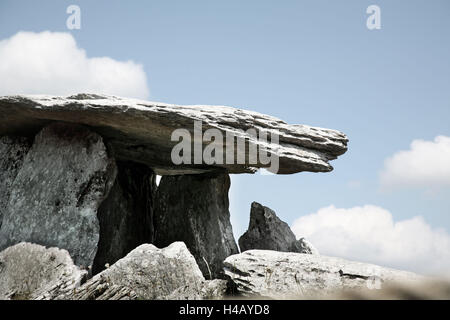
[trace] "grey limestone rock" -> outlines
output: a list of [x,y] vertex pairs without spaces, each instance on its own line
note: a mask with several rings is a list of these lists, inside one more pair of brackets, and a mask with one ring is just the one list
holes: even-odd
[[95,276],[80,287],[75,290],[70,295],[58,297],[59,299],[94,300],[106,300],[163,299],[218,299],[224,296],[225,280],[206,281],[196,263],[194,258],[182,242],[176,242],[165,248],[160,249],[150,244],[141,245],[132,251],[125,257],[119,260],[108,268]]
[[4,212],[3,222],[0,229],[0,250],[23,241],[35,243],[47,246],[54,246],[68,250],[74,261],[78,265],[88,266],[92,265],[97,249],[97,245],[99,238],[99,225],[97,217],[97,211],[100,205],[107,195],[116,177],[116,167],[114,159],[109,156],[102,139],[99,135],[79,125],[59,123],[54,123],[42,129],[36,137],[31,148],[25,157],[10,190],[10,196]]
[[6,249],[0,253],[0,299],[52,299],[58,296],[71,293],[74,289],[80,285],[87,275],[87,271],[79,269],[73,262],[69,254],[66,250],[55,248],[46,248],[40,245],[22,242]]
[[278,218],[273,210],[254,201],[251,206],[249,229],[239,238],[239,244],[241,251],[255,249],[272,250],[286,252],[293,252],[314,254],[318,254],[318,251],[308,242],[304,238],[297,240],[289,225]]
[[[202,131],[213,128],[219,130],[223,137],[231,136],[233,141],[225,141],[225,153],[233,154],[237,147],[236,138],[245,139],[249,145],[259,147],[270,155],[277,155],[280,166],[278,173],[286,174],[304,171],[321,172],[328,172],[333,169],[329,162],[346,152],[348,139],[345,134],[335,130],[317,128],[304,125],[291,125],[277,118],[251,111],[229,107],[200,105],[190,106],[175,105],[109,96],[89,94],[79,94],[67,97],[39,95],[21,95],[0,97],[0,136],[11,134],[21,135],[36,132],[51,121],[63,121],[87,125],[93,128],[106,140],[110,141],[118,160],[139,162],[148,165],[158,174],[188,174],[212,171],[235,173],[255,172],[257,168],[268,166],[259,161],[255,164],[250,163],[247,152],[245,163],[240,163],[208,165],[203,162],[199,164],[186,164],[175,165],[171,160],[171,150],[179,141],[172,141],[171,136],[175,129],[185,128],[193,135],[195,121],[202,121]],[[275,132],[279,137],[279,143],[266,143],[246,131],[250,128],[269,135]],[[202,141],[203,147],[210,143],[206,141]]]
[[3,215],[10,197],[11,187],[23,162],[23,160],[31,145],[30,140],[24,137],[14,137],[4,136],[0,138],[0,227],[1,227]]
[[97,273],[104,269],[105,264],[112,264],[142,243],[150,243],[153,239],[153,216],[154,194],[156,190],[155,173],[145,165],[131,162],[116,162],[107,149],[101,137],[88,128],[70,123],[53,123],[42,130],[35,138],[33,145],[26,155],[26,140],[17,139],[15,144],[3,137],[0,146],[2,166],[7,167],[0,172],[5,178],[1,187],[4,217],[0,230],[0,250],[19,242],[25,241],[67,249],[77,265],[92,266],[92,272]]
[[223,260],[228,256],[239,252],[235,242],[230,221],[228,193],[230,182],[228,174],[198,174],[196,175],[168,176],[162,177],[157,192],[155,207],[155,246],[164,247],[175,241],[183,241],[195,258],[206,279],[223,277],[222,266]]
[[247,296],[260,296],[278,299],[296,299],[309,296],[329,295],[342,290],[351,290],[380,289],[389,283],[398,282],[405,282],[412,283],[426,279],[414,273],[386,268],[370,264],[350,261],[338,258],[309,254],[281,252],[269,250],[250,250],[243,253],[228,257],[224,263],[226,273],[236,285],[238,293]]
[[292,252],[295,252],[311,254],[319,254],[319,251],[308,241],[304,238],[301,238],[295,242],[295,246],[299,248],[295,251]]

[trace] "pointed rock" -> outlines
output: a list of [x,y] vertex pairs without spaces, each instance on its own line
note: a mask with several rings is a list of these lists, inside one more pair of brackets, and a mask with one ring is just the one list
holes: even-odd
[[318,252],[310,243],[303,239],[297,240],[289,225],[278,218],[273,210],[254,201],[251,206],[249,229],[239,238],[239,244],[241,251],[255,249],[272,250],[286,252],[293,252],[314,254],[318,254]]

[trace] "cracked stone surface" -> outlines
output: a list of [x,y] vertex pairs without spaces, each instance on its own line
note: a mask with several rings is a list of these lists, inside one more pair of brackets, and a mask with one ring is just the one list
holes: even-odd
[[236,284],[238,293],[247,296],[260,296],[278,299],[294,299],[309,296],[327,295],[343,289],[378,289],[392,282],[415,282],[424,280],[425,278],[414,273],[386,268],[370,264],[350,261],[338,258],[317,255],[297,253],[280,252],[268,250],[250,250],[243,253],[228,257],[224,263],[225,272],[232,280]]
[[150,244],[145,244],[138,247],[104,271],[98,274],[68,295],[58,297],[58,299],[93,300],[124,300],[147,299],[216,299],[223,298],[226,288],[226,281],[222,280],[206,281],[192,256],[184,243],[176,242],[165,248],[160,249]]
[[23,160],[31,145],[31,141],[29,139],[22,137],[14,137],[4,136],[0,138],[0,226],[1,228],[3,215],[8,203],[11,191],[11,187],[23,162]]
[[54,123],[44,128],[36,135],[33,145],[26,155],[14,181],[11,186],[9,199],[4,211],[3,221],[0,230],[0,250],[23,241],[35,243],[51,247],[56,247],[68,250],[76,265],[91,266],[95,256],[99,239],[99,223],[97,217],[97,210],[111,188],[116,176],[116,167],[114,159],[110,157],[101,137],[97,134],[79,125],[63,123]]
[[[171,149],[180,141],[171,141],[171,134],[176,129],[185,127],[193,137],[194,121],[202,121],[203,131],[213,128],[219,130],[225,138],[227,134],[235,139],[226,143],[224,154],[234,154],[237,149],[236,138],[246,139],[249,145],[258,147],[272,155],[278,155],[280,163],[279,174],[289,174],[303,171],[328,172],[333,169],[329,162],[346,152],[348,139],[342,132],[334,130],[287,123],[277,118],[251,111],[223,106],[208,106],[204,105],[184,106],[92,94],[80,94],[66,97],[41,95],[21,95],[0,97],[0,136],[11,134],[21,135],[35,133],[52,121],[62,121],[83,124],[91,127],[97,132],[112,146],[118,160],[139,162],[148,165],[158,174],[188,174],[214,171],[234,173],[255,172],[257,168],[269,166],[259,161],[255,165],[249,162],[247,149],[245,164],[220,164],[208,165],[204,163],[175,165],[171,160]],[[279,143],[263,143],[245,130],[253,127],[260,133],[270,135],[276,132],[279,136]],[[203,141],[203,148],[210,143]]]
[[52,299],[60,295],[68,294],[81,284],[82,280],[86,277],[87,271],[79,269],[73,262],[69,254],[66,250],[55,248],[46,248],[40,245],[22,242],[6,249],[0,253],[0,300],[8,299]]

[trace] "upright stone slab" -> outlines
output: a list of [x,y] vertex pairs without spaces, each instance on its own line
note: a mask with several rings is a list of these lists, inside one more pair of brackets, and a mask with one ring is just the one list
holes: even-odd
[[116,176],[116,167],[114,159],[109,156],[102,139],[99,135],[82,126],[63,123],[53,123],[40,131],[36,136],[33,144],[26,156],[11,187],[9,200],[6,206],[0,232],[0,250],[23,241],[31,242],[43,245],[67,249],[76,264],[86,266],[92,265],[97,249],[97,245],[99,238],[99,225],[97,217],[98,208],[107,195],[113,184]]
[[97,254],[94,261],[93,272],[95,274],[103,270],[106,264],[111,265],[137,247],[143,243],[153,243],[153,218],[154,194],[156,191],[156,176],[152,170],[146,166],[131,162],[117,162],[118,172],[117,177],[109,194],[100,207],[98,212],[98,216],[100,224],[100,236]]
[[5,136],[0,138],[0,228],[2,224],[2,220],[10,195],[12,185],[23,162],[23,160],[31,145],[30,140],[23,137],[11,137]]
[[202,174],[196,175],[164,176],[161,180],[157,192],[155,206],[155,246],[164,247],[176,241],[183,241],[195,258],[206,279],[223,277],[222,265],[225,258],[239,252],[233,236],[230,220],[228,193],[230,185],[230,180],[228,174]]

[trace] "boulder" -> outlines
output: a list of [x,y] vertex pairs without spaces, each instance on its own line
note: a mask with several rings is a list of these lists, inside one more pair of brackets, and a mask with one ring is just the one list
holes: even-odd
[[206,279],[223,277],[223,261],[226,257],[239,252],[235,242],[230,221],[228,193],[230,185],[230,177],[226,174],[199,174],[195,175],[163,176],[158,187],[156,196],[154,225],[155,229],[155,246],[164,247],[175,241],[183,241],[195,258]]
[[121,259],[107,269],[93,277],[80,287],[76,289],[69,295],[57,297],[59,299],[92,300],[100,300],[169,299],[203,299],[222,298],[226,288],[225,280],[206,281],[196,263],[194,258],[182,242],[176,242],[165,248],[159,249],[153,245],[149,244],[142,245],[132,251],[125,257]]
[[243,253],[228,257],[224,263],[225,272],[236,285],[237,293],[245,296],[256,297],[266,297],[278,299],[295,299],[307,296],[316,296],[328,295],[338,291],[352,289],[379,289],[388,283],[397,282],[410,282],[423,281],[424,277],[409,272],[380,267],[375,265],[350,261],[338,258],[310,254],[279,252],[268,250],[250,250]]
[[248,229],[239,239],[239,244],[241,251],[244,251],[253,249],[272,250],[286,252],[293,252],[314,254],[318,254],[318,251],[309,243],[304,239],[297,240],[294,234],[291,230],[288,224],[279,219],[273,210],[256,202],[251,203],[250,221]]
[[40,245],[22,242],[6,249],[0,253],[0,300],[8,299],[52,299],[57,296],[71,293],[75,288],[79,286],[87,274],[87,271],[79,269],[73,262],[69,254],[66,250],[55,248],[46,248]]
[[16,177],[18,172],[22,165],[23,160],[31,145],[29,139],[22,137],[11,137],[5,136],[0,138],[0,228],[2,224],[2,218],[8,203],[11,191],[11,187]]
[[[112,145],[118,160],[138,162],[148,165],[158,174],[164,175],[173,174],[188,174],[214,171],[234,173],[254,172],[259,168],[269,166],[259,159],[253,164],[245,150],[246,159],[241,163],[236,162],[216,164],[196,163],[175,165],[171,158],[172,149],[180,141],[170,138],[175,129],[184,128],[194,137],[194,122],[202,121],[201,135],[206,129],[217,129],[225,140],[226,135],[233,139],[225,141],[225,154],[233,155],[238,148],[237,138],[245,140],[249,147],[254,146],[271,155],[276,155],[279,159],[279,173],[286,174],[304,171],[327,172],[333,169],[329,162],[346,152],[348,139],[345,134],[338,131],[301,125],[290,125],[280,119],[255,112],[223,106],[184,106],[92,94],[78,94],[66,97],[36,95],[0,96],[0,136],[11,134],[21,135],[35,133],[52,121],[62,121],[83,124],[91,127]],[[270,139],[273,133],[279,135],[279,141],[264,142],[246,129],[256,129],[259,136],[267,135]],[[211,142],[204,139],[200,143],[203,148]]]
[[97,250],[97,245],[99,238],[99,225],[97,217],[97,211],[100,205],[107,195],[116,177],[116,168],[114,160],[108,154],[102,139],[99,135],[79,125],[59,123],[54,123],[42,129],[36,137],[31,148],[25,157],[10,190],[10,196],[4,213],[3,222],[0,229],[0,250],[23,241],[35,243],[47,246],[54,246],[68,250],[75,263],[78,265],[91,266]]

